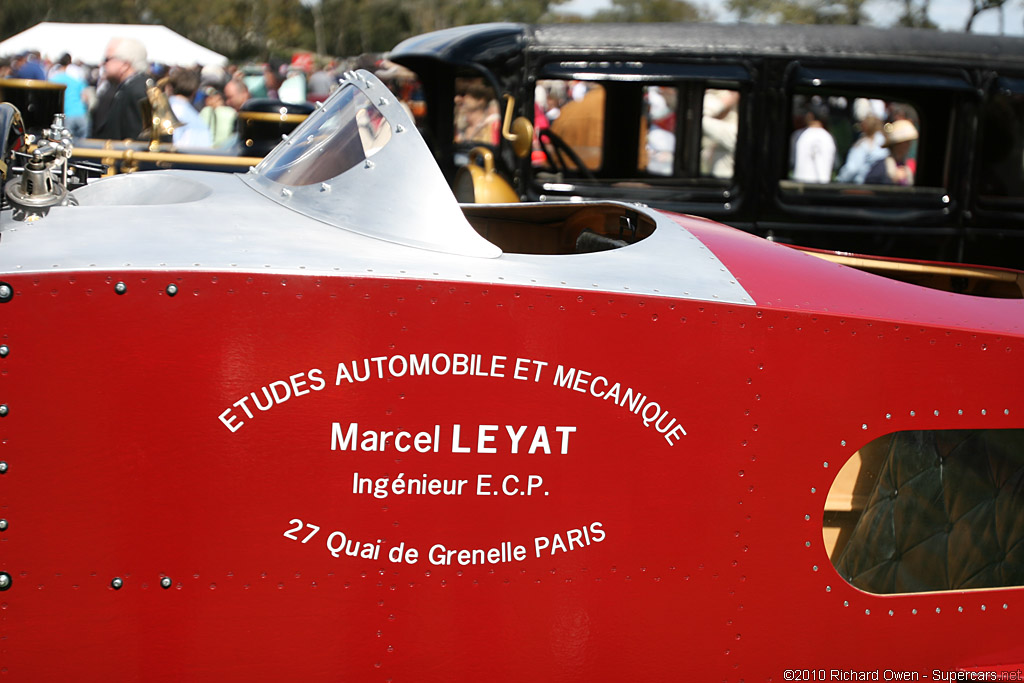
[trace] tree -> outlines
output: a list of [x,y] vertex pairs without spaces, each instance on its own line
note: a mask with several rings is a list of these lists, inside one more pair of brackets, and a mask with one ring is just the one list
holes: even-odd
[[834,24],[859,25],[868,23],[863,8],[866,0],[727,0],[726,6],[738,15],[741,20],[753,20],[800,24]]
[[114,23],[135,23],[139,22],[135,0],[111,0],[107,2],[92,0],[6,0],[0,3],[0,40],[4,40],[43,21],[105,22]]
[[550,8],[565,0],[322,0],[321,10],[326,49],[333,54],[344,55],[387,51],[406,38],[423,33],[461,25],[499,21],[536,22],[551,18]]
[[1005,0],[971,0],[972,10],[966,23],[964,30],[966,32],[970,32],[972,28],[975,18],[981,13],[993,9],[998,9],[1000,16],[1000,33],[1002,33],[1004,13]]
[[937,28],[935,24],[929,18],[929,12],[930,0],[917,0],[916,5],[914,0],[903,0],[904,4],[903,12],[897,21],[897,25],[910,28]]
[[602,22],[664,22],[699,21],[711,19],[704,12],[685,0],[612,0],[612,9],[602,10],[595,14],[593,21]]

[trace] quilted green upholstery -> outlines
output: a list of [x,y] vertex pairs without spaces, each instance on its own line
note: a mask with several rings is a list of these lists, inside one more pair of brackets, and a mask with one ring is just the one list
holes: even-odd
[[847,543],[835,561],[836,570],[853,585],[868,592],[885,594],[1024,585],[1024,430],[951,430],[902,432],[895,435],[865,507]]

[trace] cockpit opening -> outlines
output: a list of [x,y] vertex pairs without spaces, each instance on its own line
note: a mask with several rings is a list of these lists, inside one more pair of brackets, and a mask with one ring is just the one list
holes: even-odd
[[540,255],[559,255],[587,253],[617,249],[640,241],[654,233],[655,223],[648,215],[619,204],[562,204],[490,206],[489,205],[463,205],[463,210],[469,222],[479,235],[508,253]]

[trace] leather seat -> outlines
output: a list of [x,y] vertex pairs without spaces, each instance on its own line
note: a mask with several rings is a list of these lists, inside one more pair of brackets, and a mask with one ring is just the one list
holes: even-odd
[[848,541],[835,562],[836,570],[854,586],[869,592],[883,594],[1017,586],[1024,583],[1024,430],[952,430],[902,432],[895,435],[865,508]]

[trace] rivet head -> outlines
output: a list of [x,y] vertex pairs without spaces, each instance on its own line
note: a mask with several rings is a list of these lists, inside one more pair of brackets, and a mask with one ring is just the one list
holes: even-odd
[[6,531],[8,527],[8,521],[5,519],[0,519],[0,531]]
[[4,345],[0,345],[0,357],[6,357],[9,353],[9,348],[5,343]]
[[4,474],[7,472],[8,468],[8,464],[5,462],[0,462],[0,474]]
[[12,578],[8,573],[4,572],[0,572],[0,591],[6,591],[11,587],[12,583]]
[[113,589],[118,590],[122,588],[123,584],[123,580],[119,577],[115,577],[110,584]]
[[164,576],[161,580],[161,584],[162,588],[166,589],[170,588],[172,584],[172,580],[168,577]]
[[167,295],[172,297],[176,295],[178,291],[177,285],[173,284],[168,284],[165,291],[166,291]]
[[8,406],[5,404],[0,404],[0,417],[4,417],[8,415],[9,410]]
[[127,285],[123,282],[116,283],[114,288],[116,293],[119,295],[123,295],[127,290]]
[[0,282],[0,303],[4,303],[10,301],[13,296],[13,289],[8,283],[4,282]]

